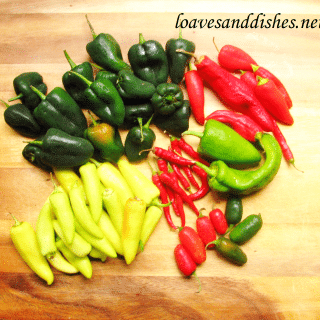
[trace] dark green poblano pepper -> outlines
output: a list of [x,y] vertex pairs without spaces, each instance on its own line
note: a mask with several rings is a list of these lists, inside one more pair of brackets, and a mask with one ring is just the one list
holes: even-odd
[[46,128],[57,128],[71,135],[82,137],[84,132],[87,127],[87,121],[81,109],[72,97],[63,89],[59,87],[55,88],[46,96],[39,91],[39,90],[32,86],[32,90],[39,95],[42,100],[38,106],[34,109],[33,113],[39,124]]
[[182,37],[182,32],[180,27],[179,33],[179,37],[176,39],[173,38],[168,40],[166,44],[166,52],[168,60],[169,68],[169,73],[172,83],[179,84],[183,80],[185,69],[191,58],[191,56],[180,52],[176,52],[177,49],[182,49],[185,51],[193,53],[195,52],[195,44],[191,41],[187,40]]
[[7,109],[4,112],[4,117],[5,121],[9,126],[22,135],[26,137],[34,138],[39,136],[42,130],[42,129],[34,117],[31,110],[24,105],[19,103],[20,104],[8,105],[5,101],[1,100],[0,101],[4,103]]
[[173,113],[169,115],[155,115],[153,121],[154,124],[160,129],[176,137],[180,137],[182,133],[189,129],[189,120],[191,115],[191,111],[190,104],[188,100],[184,100],[183,105],[179,108]]
[[153,130],[149,127],[152,120],[152,116],[144,126],[142,123],[142,118],[138,118],[139,126],[136,126],[130,129],[126,137],[125,144],[125,153],[129,162],[138,162],[142,160],[147,158],[149,151],[145,151],[151,149],[156,139],[156,136]]
[[124,124],[120,127],[124,129],[129,129],[133,127],[133,126],[137,126],[139,125],[138,118],[142,118],[142,123],[144,124],[150,119],[154,112],[152,104],[149,102],[145,102],[141,103],[137,102],[136,103],[126,104],[125,107],[125,118],[123,123]]
[[50,167],[74,167],[82,165],[88,162],[91,157],[92,157],[94,152],[94,148],[90,141],[84,138],[78,137],[73,136],[59,129],[53,128],[49,128],[42,140],[37,140],[33,141],[28,144],[30,146],[37,146],[40,150],[38,155],[40,163]]
[[146,41],[141,33],[139,35],[139,43],[131,46],[128,52],[128,58],[132,68],[135,74],[141,79],[149,82],[156,86],[167,81],[169,70],[167,57],[164,49],[159,42],[154,40],[150,40]]
[[8,100],[9,102],[20,99],[25,106],[31,110],[35,109],[41,101],[40,97],[29,87],[32,86],[36,88],[43,94],[47,94],[47,86],[43,81],[43,77],[37,72],[27,72],[21,74],[15,78],[14,77],[13,83],[14,89],[17,95],[17,96],[12,98]]
[[221,160],[227,163],[243,165],[258,163],[261,159],[261,155],[257,149],[253,145],[234,130],[225,124],[213,119],[209,119],[205,124],[204,131],[200,132],[188,131],[183,133],[183,135],[192,135],[200,137],[200,142],[197,150],[200,155],[210,160]]
[[[85,99],[83,95],[84,90],[87,88],[87,84],[80,79],[75,75],[67,71],[63,74],[62,81],[65,89],[81,108],[86,108]],[[65,56],[70,65],[72,71],[79,73],[90,81],[94,81],[93,69],[91,64],[87,61],[82,63],[78,65],[71,59],[66,50],[64,50]]]
[[155,113],[163,115],[168,115],[172,114],[183,105],[184,99],[183,93],[180,87],[173,83],[161,83],[156,88],[156,92],[152,95],[151,100]]
[[226,163],[220,160],[212,162],[210,168],[199,162],[195,163],[207,172],[209,185],[212,189],[220,192],[241,195],[247,195],[257,191],[263,188],[271,182],[277,173],[280,167],[282,156],[282,151],[276,139],[271,134],[263,133],[257,138],[265,154],[265,162],[255,170],[239,170],[234,168],[228,167]]
[[105,33],[96,34],[86,14],[86,18],[91,31],[93,37],[93,41],[89,42],[86,47],[87,52],[95,63],[106,70],[117,72],[125,68],[131,68],[123,59],[120,46],[113,36],[109,34]]
[[153,84],[146,81],[142,80],[135,75],[132,70],[122,69],[118,74],[118,78],[116,82],[116,87],[122,98],[128,100],[145,100],[150,99],[156,90],[155,86]]
[[109,161],[107,162],[117,163],[120,158],[124,153],[124,147],[122,142],[121,137],[117,128],[110,125],[99,120],[95,120],[91,115],[92,122],[90,126],[86,130],[84,134],[85,138],[91,142],[95,149],[95,154],[101,162]]

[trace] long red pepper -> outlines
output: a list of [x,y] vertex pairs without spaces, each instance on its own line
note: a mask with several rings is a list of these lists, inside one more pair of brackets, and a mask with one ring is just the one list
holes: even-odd
[[258,82],[254,90],[255,93],[258,99],[268,112],[277,120],[287,125],[292,125],[294,122],[293,118],[291,115],[288,107],[284,97],[273,81],[269,79],[258,76]]
[[[168,195],[167,192],[160,179],[159,173],[154,170],[149,163],[149,165],[152,171],[152,180],[153,182],[159,190],[160,192],[160,199],[163,204],[167,204],[169,203],[168,199]],[[178,229],[177,228],[173,222],[171,216],[170,212],[170,208],[168,205],[167,207],[163,207],[164,214],[167,221],[170,227],[174,229]]]
[[285,87],[281,81],[272,73],[268,70],[262,67],[257,65],[258,64],[254,64],[250,67],[252,67],[251,71],[252,70],[255,76],[259,76],[263,78],[266,78],[272,80],[280,91],[286,101],[287,105],[289,109],[292,107],[292,102],[291,98],[288,93]]
[[185,73],[184,78],[185,76],[185,82],[188,95],[191,109],[196,121],[201,125],[204,125],[205,120],[204,119],[204,106],[205,102],[204,91],[204,86],[203,81],[199,74],[197,70],[193,68],[191,63],[189,63],[189,70]]
[[171,163],[174,163],[179,165],[186,166],[192,165],[196,162],[180,156],[173,152],[160,147],[156,147],[151,151],[158,157],[168,161]]
[[207,173],[201,168],[196,165],[195,165],[191,167],[191,168],[200,179],[201,181],[201,185],[199,189],[194,193],[189,195],[189,196],[193,201],[198,200],[204,197],[210,190],[210,188],[207,177]]
[[164,172],[160,174],[160,178],[163,183],[170,188],[175,192],[180,195],[184,203],[185,203],[195,212],[197,216],[199,215],[199,211],[198,210],[194,204],[192,200],[189,196],[180,186],[177,181],[174,181],[171,176],[167,173]]

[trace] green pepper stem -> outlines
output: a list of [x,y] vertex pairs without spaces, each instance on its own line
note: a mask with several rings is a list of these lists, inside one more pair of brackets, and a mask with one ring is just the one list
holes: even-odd
[[144,138],[143,133],[143,129],[144,127],[142,121],[144,120],[140,117],[137,118],[139,125],[140,129],[141,137],[140,141],[143,142]]
[[148,129],[150,125],[154,115],[154,113],[149,119],[145,125],[144,124],[143,128]]
[[33,141],[23,141],[23,143],[26,143],[34,145],[42,146],[43,142],[44,141],[35,140]]
[[88,18],[88,17],[87,13],[85,16],[91,32],[93,37],[94,40],[97,36],[91,23]]
[[70,57],[66,50],[64,50],[64,54],[71,68],[72,69],[76,67],[76,64],[75,63]]
[[195,164],[205,171],[210,177],[215,177],[217,174],[217,170],[215,167],[214,169],[210,167],[209,167],[204,164],[200,162],[195,162]]
[[182,133],[183,137],[185,135],[191,135],[196,136],[200,138],[204,137],[203,136],[203,132],[190,131],[186,131]]
[[41,92],[40,90],[35,87],[31,85],[30,88],[39,96],[41,100],[45,100],[46,99],[46,95]]
[[88,109],[88,113],[93,124],[95,126],[98,124],[96,120],[94,118],[91,111],[89,110]]
[[93,82],[89,80],[82,75],[74,71],[69,71],[69,73],[75,74],[77,76],[81,79],[89,86],[91,86],[91,85]]
[[154,198],[151,202],[149,206],[156,206],[161,208],[170,206],[172,203],[171,201],[165,204],[162,203],[159,199],[160,198]]
[[10,211],[9,213],[15,222],[14,227],[16,227],[22,224],[22,222],[20,222]]
[[23,95],[21,92],[20,94],[16,96],[9,99],[8,100],[9,102],[17,100],[22,98],[23,96]]
[[179,32],[179,39],[182,39],[182,30],[180,25]]
[[90,158],[89,161],[94,164],[95,164],[97,168],[101,166],[103,164],[101,163],[96,160],[92,158]]
[[8,103],[7,103],[3,100],[0,99],[0,100],[6,107],[6,108],[10,107]]
[[143,37],[142,33],[139,33],[139,44],[142,44],[146,42],[145,38]]

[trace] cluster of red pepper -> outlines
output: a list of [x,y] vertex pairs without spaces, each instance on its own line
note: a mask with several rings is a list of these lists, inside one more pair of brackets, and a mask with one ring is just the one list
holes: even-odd
[[[209,119],[215,119],[227,123],[233,127],[233,129],[246,138],[251,141],[255,141],[255,136],[257,132],[272,132],[279,143],[282,149],[285,159],[291,163],[294,163],[294,157],[277,123],[288,125],[292,125],[294,121],[290,113],[292,102],[288,93],[281,81],[272,73],[265,68],[258,65],[252,57],[241,49],[231,45],[225,45],[219,50],[218,59],[219,64],[215,62],[207,56],[197,58],[194,54],[196,70],[191,70],[185,73],[185,81],[191,107],[194,115],[198,123],[202,124]],[[206,117],[204,115],[204,83],[206,83],[217,95],[229,111],[216,111]],[[236,75],[240,73],[239,77]]]

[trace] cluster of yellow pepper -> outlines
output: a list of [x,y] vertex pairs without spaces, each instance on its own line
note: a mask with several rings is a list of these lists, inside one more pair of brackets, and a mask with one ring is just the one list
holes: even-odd
[[162,211],[157,205],[159,201],[159,189],[135,166],[129,163],[127,159],[124,157],[119,160],[117,167],[108,162],[100,163],[93,160],[79,167],[79,174],[72,168],[53,168],[54,176],[59,183],[48,197],[39,214],[36,225],[36,230],[27,222],[20,222],[15,218],[15,224],[11,229],[11,237],[16,248],[21,256],[31,269],[49,285],[53,283],[54,277],[50,264],[56,269],[67,274],[80,273],[87,278],[92,278],[92,269],[91,258],[100,259],[104,262],[108,257],[115,258],[119,255],[123,256],[127,264],[130,264],[144,247],[159,221],[162,215]]

